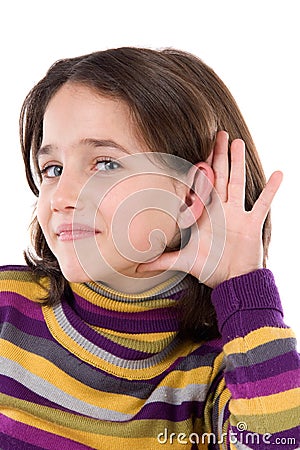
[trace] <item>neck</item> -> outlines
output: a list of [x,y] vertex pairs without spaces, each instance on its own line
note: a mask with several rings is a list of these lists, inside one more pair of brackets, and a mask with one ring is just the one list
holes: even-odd
[[108,287],[116,291],[128,294],[135,294],[143,292],[152,289],[161,284],[174,277],[183,279],[185,275],[184,273],[176,271],[166,271],[161,273],[159,272],[140,273],[142,274],[136,273],[134,277],[116,273],[113,274],[108,281],[100,280],[99,279],[99,283]]

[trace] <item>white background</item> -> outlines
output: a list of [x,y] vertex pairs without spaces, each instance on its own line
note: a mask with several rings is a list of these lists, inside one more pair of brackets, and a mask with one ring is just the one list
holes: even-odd
[[1,205],[0,236],[0,264],[23,264],[22,250],[28,245],[28,228],[34,199],[26,185],[18,142],[18,116],[23,99],[31,87],[40,79],[55,60],[118,46],[143,46],[152,48],[175,47],[195,53],[213,68],[228,86],[236,99],[248,124],[258,148],[267,175],[279,168],[285,173],[284,182],[274,202],[273,211],[273,235],[268,266],[274,272],[280,291],[285,312],[286,322],[299,332],[299,278],[299,175],[300,149],[299,138],[300,70],[299,57],[300,51],[299,0],[188,0],[184,1],[168,0],[144,0],[70,1],[11,0],[0,4],[1,25],[0,29],[1,55],[0,75],[1,173],[0,179]]

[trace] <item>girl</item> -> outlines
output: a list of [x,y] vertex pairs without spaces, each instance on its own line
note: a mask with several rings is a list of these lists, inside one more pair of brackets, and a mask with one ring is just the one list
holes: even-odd
[[0,339],[0,449],[78,449],[239,448],[297,448],[299,444],[299,365],[294,334],[283,322],[281,304],[272,274],[265,266],[270,235],[269,208],[283,176],[276,171],[266,183],[252,139],[232,96],[214,72],[195,56],[175,50],[157,51],[133,48],[121,48],[58,61],[26,97],[21,114],[21,143],[29,186],[38,198],[36,212],[32,225],[33,249],[26,252],[26,266],[5,266],[1,273],[0,316],[1,330]]

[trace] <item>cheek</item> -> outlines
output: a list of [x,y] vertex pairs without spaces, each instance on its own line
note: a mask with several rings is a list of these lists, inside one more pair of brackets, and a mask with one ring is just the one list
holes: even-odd
[[112,239],[114,247],[118,254],[130,261],[143,262],[163,252],[165,248],[172,242],[174,237],[178,232],[177,219],[180,202],[175,194],[167,190],[164,186],[158,191],[158,187],[147,186],[144,179],[144,190],[140,186],[128,189],[126,183],[111,191],[109,196],[103,200],[98,211],[99,215],[99,220],[104,220],[108,236]]
[[[107,215],[102,208],[101,214],[102,218],[105,218],[106,226],[106,238],[99,243],[99,249],[104,257],[111,259],[116,254],[123,259],[128,261],[140,263],[150,259],[162,253],[167,245],[169,245],[178,230],[175,220],[167,214],[153,209],[149,209],[136,214],[129,214],[129,209],[121,211],[117,208],[114,215],[107,211]],[[113,242],[108,247],[105,242]]]
[[[142,212],[133,218],[131,222],[128,226],[128,237],[133,248],[141,252],[146,252],[153,253],[162,252],[166,246],[170,244],[178,228],[174,219],[164,212],[152,210],[147,210],[149,211]],[[150,258],[153,255],[149,254]]]
[[48,203],[44,195],[41,193],[38,199],[36,207],[36,212],[37,220],[40,226],[47,241],[48,241],[49,233],[49,228],[50,212],[50,208],[48,207]]
[[46,224],[47,218],[47,214],[45,206],[45,201],[43,201],[43,197],[41,196],[40,196],[37,202],[36,213],[38,222],[43,229],[45,224]]

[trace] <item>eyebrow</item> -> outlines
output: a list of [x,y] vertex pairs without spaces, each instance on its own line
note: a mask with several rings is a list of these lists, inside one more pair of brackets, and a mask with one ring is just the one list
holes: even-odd
[[[90,147],[95,148],[108,147],[116,149],[130,155],[131,153],[126,149],[122,146],[116,142],[112,140],[99,139],[89,138],[84,138],[79,141],[80,146],[81,145],[90,146]],[[57,149],[57,146],[54,146],[50,144],[49,145],[45,145],[39,148],[36,154],[36,155],[37,160],[40,156],[49,154],[55,149]]]

